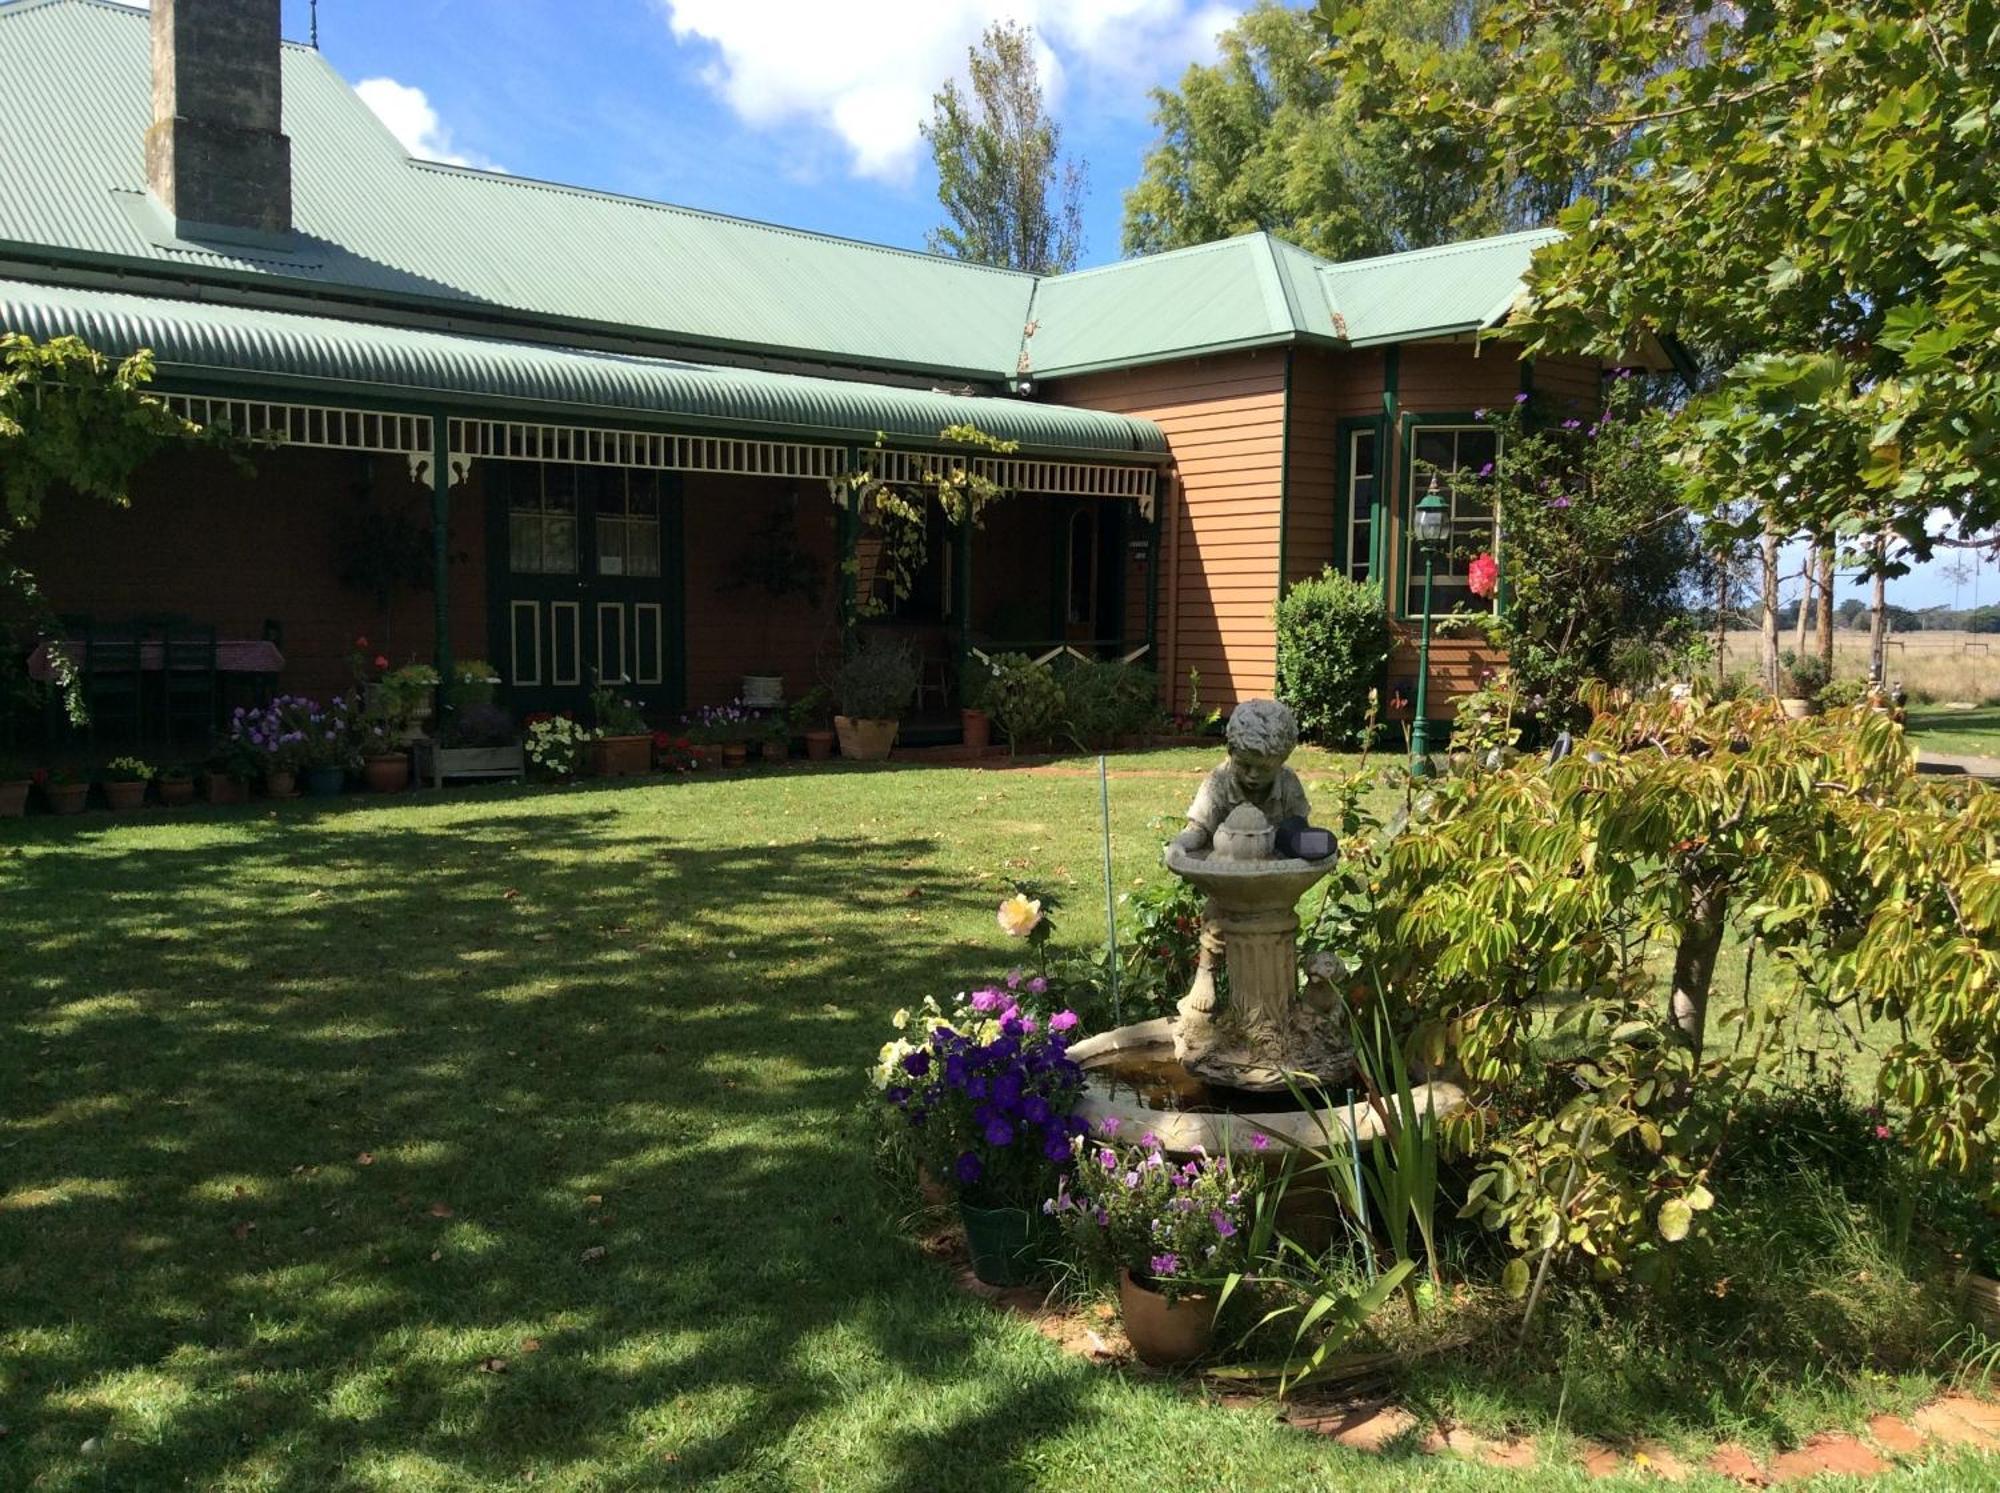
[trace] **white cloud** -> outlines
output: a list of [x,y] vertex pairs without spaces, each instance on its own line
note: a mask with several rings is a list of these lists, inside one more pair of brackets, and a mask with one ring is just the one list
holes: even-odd
[[865,0],[855,5],[816,0],[660,0],[677,41],[705,43],[715,51],[701,76],[742,119],[762,129],[804,125],[830,131],[846,146],[855,174],[893,181],[908,180],[920,153],[919,124],[929,118],[933,93],[946,77],[963,76],[967,50],[992,21],[1010,19],[1033,25],[1041,44],[1044,88],[1054,103],[1067,94],[1084,96],[1092,108],[1144,109],[1147,86],[1177,77],[1189,63],[1214,57],[1214,38],[1244,7],[1226,0]]
[[473,166],[490,170],[501,169],[488,160],[456,150],[450,131],[443,123],[423,90],[386,77],[364,79],[355,85],[355,91],[411,156],[450,165]]

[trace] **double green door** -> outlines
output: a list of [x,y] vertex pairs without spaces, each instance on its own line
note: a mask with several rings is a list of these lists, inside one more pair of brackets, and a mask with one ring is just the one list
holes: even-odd
[[516,713],[568,711],[584,716],[590,693],[602,681],[637,701],[656,719],[678,714],[683,703],[680,491],[674,475],[622,468],[495,460],[487,466],[489,563],[494,659]]

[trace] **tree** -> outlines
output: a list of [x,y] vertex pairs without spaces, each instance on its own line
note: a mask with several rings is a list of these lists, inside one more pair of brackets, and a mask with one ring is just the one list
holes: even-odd
[[[1872,536],[1886,527],[1920,559],[1935,543],[1925,518],[1939,509],[1961,536],[1984,536],[2000,519],[2000,208],[2000,36],[1990,0],[1754,0],[1726,7],[1707,0],[1590,0],[1559,8],[1534,0],[1496,0],[1481,22],[1480,45],[1500,74],[1492,90],[1466,87],[1433,64],[1407,58],[1396,31],[1323,0],[1320,19],[1332,31],[1349,28],[1338,54],[1350,87],[1361,79],[1408,130],[1484,146],[1486,159],[1552,178],[1602,160],[1594,190],[1561,213],[1566,238],[1538,252],[1529,276],[1531,301],[1514,320],[1528,349],[1624,354],[1650,336],[1673,333],[1711,358],[1717,376],[1682,416],[1692,498],[1714,512],[1727,498],[1755,498],[1748,526]],[[1596,96],[1580,101],[1567,72],[1579,44],[1595,59]]]
[[[80,495],[123,507],[129,503],[125,485],[139,464],[172,440],[201,436],[202,429],[174,414],[164,401],[143,391],[153,374],[153,356],[144,350],[116,364],[75,337],[58,337],[41,344],[22,334],[0,334],[0,603],[23,612],[34,625],[47,625],[49,611],[32,574],[8,556],[15,540],[37,527],[51,496]],[[53,661],[71,716],[81,719],[81,698],[65,659]]]
[[931,231],[926,242],[934,252],[1039,275],[1074,269],[1083,249],[1082,196],[1085,174],[1083,164],[1060,153],[1060,127],[1046,112],[1030,27],[999,21],[986,30],[978,47],[969,50],[970,98],[950,79],[934,97],[932,119],[921,131],[930,145],[939,175],[938,197],[950,222]]
[[[1154,119],[1160,133],[1138,184],[1126,195],[1124,240],[1127,253],[1149,253],[1257,230],[1268,230],[1315,252],[1335,259],[1390,252],[1542,223],[1571,199],[1576,180],[1542,183],[1489,161],[1477,140],[1413,139],[1400,123],[1369,108],[1367,94],[1317,63],[1325,38],[1310,12],[1264,0],[1221,36],[1218,63],[1189,67],[1176,90],[1156,89]],[[1432,67],[1473,96],[1489,95],[1496,71],[1471,43],[1490,0],[1369,0],[1360,8],[1368,25],[1395,39],[1404,56]]]

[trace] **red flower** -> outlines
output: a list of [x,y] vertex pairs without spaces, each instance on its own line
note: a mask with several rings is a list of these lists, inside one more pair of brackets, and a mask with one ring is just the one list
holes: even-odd
[[379,670],[386,671],[389,666],[389,662],[386,657],[378,654],[373,661],[373,667]]
[[356,651],[363,652],[367,650],[369,645],[368,640],[365,636],[358,636],[355,640],[354,646]]
[[1490,552],[1483,552],[1472,560],[1468,568],[1468,586],[1474,595],[1483,598],[1491,597],[1496,592],[1499,572],[1497,561]]

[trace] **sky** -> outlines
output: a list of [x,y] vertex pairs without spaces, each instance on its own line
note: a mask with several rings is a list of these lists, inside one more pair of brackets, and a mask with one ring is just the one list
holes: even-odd
[[[963,74],[967,50],[991,20],[1010,17],[1036,27],[1045,89],[1070,151],[1087,163],[1085,264],[1119,258],[1122,203],[1154,138],[1151,89],[1175,84],[1190,64],[1215,59],[1215,39],[1251,0],[319,0],[320,48],[414,154],[916,249],[939,218],[934,172],[918,129],[943,78]],[[1968,580],[1953,580],[1944,560],[1890,584],[1890,600],[1909,607],[2000,602],[2000,570],[1990,565]],[[309,0],[283,0],[287,37],[309,37]],[[1836,595],[1867,597],[1866,586],[1843,575]]]

